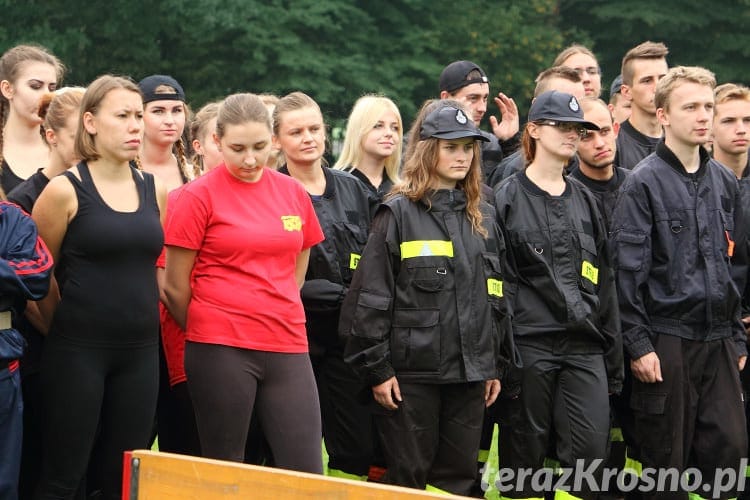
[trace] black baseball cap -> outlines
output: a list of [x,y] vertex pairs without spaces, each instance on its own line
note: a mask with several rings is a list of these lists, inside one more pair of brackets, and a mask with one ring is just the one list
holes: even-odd
[[470,120],[462,109],[451,106],[443,106],[429,113],[425,118],[420,129],[420,140],[424,140],[430,138],[447,139],[470,138],[482,141],[490,141],[486,137],[482,135],[471,119]]
[[[476,83],[490,83],[484,71],[477,65],[470,61],[463,60],[453,62],[446,66],[441,73],[439,81],[439,91],[453,92],[468,85]],[[476,69],[481,76],[469,79],[467,79],[468,75]]]
[[[144,104],[158,100],[176,100],[185,102],[185,96],[184,91],[180,84],[172,77],[167,75],[151,75],[141,80],[138,85],[143,95],[143,100]],[[165,85],[173,88],[175,92],[161,92],[157,93],[156,90],[160,85]]]
[[613,81],[610,88],[610,96],[612,96],[616,94],[621,92],[622,83],[623,83],[622,79],[622,75],[618,75]]
[[560,122],[568,122],[579,123],[585,128],[591,130],[599,130],[599,127],[583,118],[583,112],[577,99],[572,95],[567,93],[556,91],[547,91],[536,97],[532,103],[529,112],[528,121],[532,122],[542,120],[552,120]]

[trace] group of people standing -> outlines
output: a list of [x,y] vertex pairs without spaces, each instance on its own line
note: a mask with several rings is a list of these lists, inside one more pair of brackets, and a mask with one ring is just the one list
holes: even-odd
[[[625,54],[620,83],[612,86],[609,106],[599,99],[602,73],[590,49],[569,46],[539,78],[523,130],[514,101],[501,92],[494,99],[501,117],[490,117],[491,133],[478,128],[487,110],[490,83],[482,68],[470,61],[453,61],[439,76],[439,98],[425,102],[407,134],[396,104],[385,96],[365,95],[354,104],[340,158],[331,168],[325,163],[326,125],[319,105],[302,91],[276,97],[239,92],[202,108],[192,118],[182,85],[169,75],[150,75],[138,82],[105,74],[84,88],[58,88],[64,66],[41,46],[17,46],[0,57],[1,185],[15,205],[3,202],[0,246],[5,306],[0,314],[0,395],[8,394],[0,459],[0,498],[23,498],[119,498],[123,450],[149,447],[157,435],[161,450],[322,474],[321,436],[329,456],[328,474],[457,494],[483,496],[479,473],[496,423],[501,468],[541,470],[549,457],[568,467],[601,459],[639,461],[642,467],[698,467],[709,485],[716,468],[737,468],[748,450],[739,374],[747,354],[741,313],[748,269],[743,195],[736,178],[746,176],[748,140],[715,138],[716,158],[727,141],[741,158],[724,167],[705,153],[714,115],[714,77],[707,69],[687,67],[667,68],[665,46],[647,41]],[[554,493],[527,482],[502,495],[511,498],[535,498]],[[715,102],[750,101],[748,89],[723,86]],[[747,126],[750,116],[729,111],[720,126]],[[563,492],[580,499],[601,495],[585,483]],[[611,442],[614,427],[621,427],[627,450]],[[614,120],[624,101],[630,103],[630,119]]]

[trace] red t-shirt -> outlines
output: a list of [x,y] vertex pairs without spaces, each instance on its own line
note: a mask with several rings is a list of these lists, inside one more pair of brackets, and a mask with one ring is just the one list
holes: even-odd
[[[170,387],[187,380],[184,366],[185,333],[179,326],[168,311],[165,305],[160,302],[159,306],[162,343],[164,350]],[[170,217],[173,212],[173,208],[184,186],[181,186],[169,192],[168,199],[167,210],[165,220],[165,233],[169,223]],[[157,261],[156,266],[159,268],[164,268],[166,264],[165,251],[165,246]]]
[[223,165],[184,186],[172,207],[165,239],[168,246],[177,246],[198,251],[191,279],[192,294],[187,317],[187,339],[192,341],[274,352],[297,353],[307,352],[305,316],[294,271],[299,253],[322,241],[324,237],[308,194],[300,183],[288,176],[266,168],[259,182],[247,183],[234,178]]

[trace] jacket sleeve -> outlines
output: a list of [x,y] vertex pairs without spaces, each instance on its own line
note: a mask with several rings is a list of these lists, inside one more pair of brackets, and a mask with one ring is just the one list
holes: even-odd
[[734,323],[733,337],[737,345],[738,352],[741,356],[747,354],[747,343],[748,337],[744,326],[741,320],[743,316],[744,302],[750,299],[750,280],[748,276],[750,269],[750,253],[748,235],[748,225],[750,221],[747,210],[743,206],[741,193],[737,184],[737,190],[734,200],[734,235],[734,253],[731,258],[732,268],[732,275],[738,290],[742,296],[737,309],[732,316],[740,319]]
[[398,244],[398,233],[394,215],[387,206],[382,205],[374,218],[369,238],[352,279],[351,285],[343,302],[339,326],[339,333],[345,343],[344,359],[365,382],[371,386],[380,384],[395,375],[390,359],[390,337],[396,276],[400,262],[400,252]]
[[0,221],[0,297],[10,297],[16,300],[40,300],[48,293],[52,263],[52,258],[45,244],[38,235],[36,226],[30,217],[16,206],[3,201],[0,205],[1,216]]
[[617,295],[620,308],[621,325],[624,348],[632,359],[637,359],[654,350],[651,340],[651,327],[644,300],[645,289],[651,268],[652,242],[652,216],[644,186],[631,175],[626,181],[614,211],[612,224],[611,245]]
[[601,331],[607,342],[607,348],[605,352],[605,364],[607,372],[609,393],[619,393],[622,389],[624,376],[623,343],[614,270],[612,264],[611,254],[608,242],[607,232],[600,207],[596,199],[592,197],[590,203],[595,224],[597,253],[600,257],[599,262],[600,285],[598,292],[600,305],[599,320]]

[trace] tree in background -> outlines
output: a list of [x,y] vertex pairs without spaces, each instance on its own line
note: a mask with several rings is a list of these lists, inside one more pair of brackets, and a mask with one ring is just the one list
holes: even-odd
[[[68,65],[67,84],[85,84],[104,72],[129,75],[136,80],[153,73],[169,73],[182,83],[193,107],[238,91],[282,93],[300,89],[319,101],[328,121],[340,125],[356,99],[366,93],[384,93],[398,104],[407,125],[424,100],[438,96],[437,82],[441,69],[452,60],[471,59],[484,68],[491,81],[491,95],[501,91],[514,98],[524,117],[533,89],[535,76],[549,65],[559,50],[574,41],[592,47],[602,64],[605,86],[619,71],[620,59],[627,49],[647,39],[663,41],[670,47],[670,64],[701,64],[715,71],[720,81],[745,81],[742,63],[750,50],[750,35],[744,30],[750,20],[750,0],[707,4],[694,0],[604,2],[597,0],[468,0],[461,2],[442,0],[175,0],[118,0],[96,7],[84,0],[15,1],[0,0],[0,52],[22,41],[45,45]],[[491,102],[487,114],[498,114]]]

